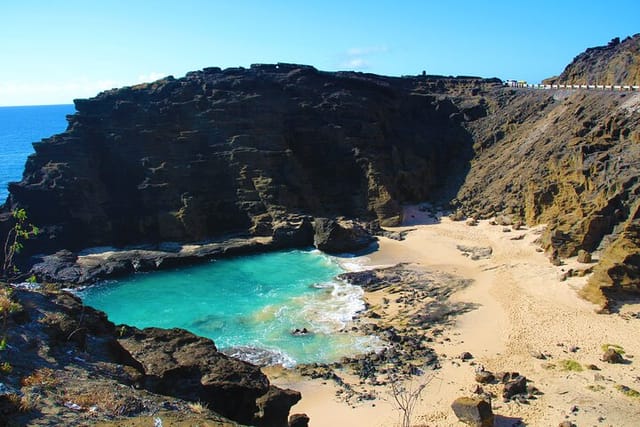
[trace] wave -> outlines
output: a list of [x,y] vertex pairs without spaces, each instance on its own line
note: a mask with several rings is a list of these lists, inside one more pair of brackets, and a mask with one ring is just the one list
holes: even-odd
[[296,365],[296,361],[283,351],[276,349],[271,349],[252,346],[234,346],[229,348],[220,349],[220,351],[228,356],[259,366],[266,366],[281,365],[286,368],[291,368]]

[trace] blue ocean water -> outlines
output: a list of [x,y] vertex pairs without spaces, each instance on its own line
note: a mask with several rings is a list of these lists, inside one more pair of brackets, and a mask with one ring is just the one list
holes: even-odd
[[[281,364],[289,366],[299,363],[338,361],[341,357],[377,349],[381,343],[377,338],[357,335],[350,330],[349,324],[356,313],[364,308],[362,289],[333,278],[343,270],[336,259],[316,251],[293,250],[212,261],[207,264],[177,270],[138,274],[126,279],[106,282],[86,289],[79,294],[86,304],[105,311],[112,321],[141,327],[153,326],[166,328],[179,327],[213,339],[218,347],[228,354],[259,364]],[[294,329],[308,329],[308,334],[291,334]]]
[[69,105],[32,106],[0,107],[0,204],[4,203],[8,194],[7,187],[8,183],[21,180],[25,162],[29,154],[33,153],[32,143],[61,132],[65,130],[67,125],[66,116],[75,112],[75,106]]

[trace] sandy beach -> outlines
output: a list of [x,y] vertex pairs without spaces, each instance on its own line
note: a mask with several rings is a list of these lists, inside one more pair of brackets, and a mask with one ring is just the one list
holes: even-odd
[[[470,285],[449,296],[451,303],[466,303],[474,308],[454,318],[453,324],[444,327],[429,346],[436,350],[441,367],[413,379],[415,383],[427,383],[412,416],[412,426],[462,426],[449,406],[459,396],[474,396],[481,386],[485,393],[493,394],[492,403],[496,426],[556,426],[565,420],[580,426],[640,426],[640,399],[631,392],[623,393],[624,386],[634,390],[640,389],[640,376],[634,356],[640,355],[640,341],[638,337],[640,304],[625,304],[612,314],[598,314],[598,307],[580,298],[577,293],[589,277],[583,274],[567,275],[568,270],[586,270],[590,264],[580,264],[574,259],[565,260],[564,265],[554,267],[535,242],[544,226],[516,229],[480,221],[475,227],[444,217],[436,219],[414,207],[405,212],[406,224],[393,231],[411,230],[403,241],[380,238],[378,250],[359,259],[360,263],[373,267],[401,263],[471,279]],[[293,371],[270,369],[266,371],[275,385],[301,390],[304,399],[292,408],[292,413],[306,413],[311,419],[310,426],[398,426],[400,413],[393,405],[388,386],[370,386],[375,399],[345,402],[336,384],[328,380],[303,378]],[[541,392],[525,402],[503,400],[500,384],[479,385],[475,380],[475,371],[481,367],[492,372],[518,372]],[[607,344],[624,349],[624,364],[611,364],[600,360]],[[490,257],[474,260],[459,249],[459,245],[492,249]],[[385,290],[364,294],[370,306],[376,306]],[[398,316],[398,311],[391,308],[381,316]],[[472,359],[463,360],[459,357],[464,352],[471,353]]]

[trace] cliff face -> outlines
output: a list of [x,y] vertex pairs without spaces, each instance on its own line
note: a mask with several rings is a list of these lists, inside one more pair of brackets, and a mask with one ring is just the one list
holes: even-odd
[[68,131],[37,143],[21,182],[12,184],[6,211],[22,206],[44,232],[26,248],[31,253],[50,253],[63,248],[72,250],[101,245],[121,245],[169,241],[187,242],[210,239],[231,233],[289,239],[291,245],[310,245],[313,237],[309,227],[312,218],[342,216],[380,221],[385,226],[399,223],[402,202],[444,201],[468,214],[487,218],[505,212],[532,224],[549,223],[541,244],[550,252],[566,258],[581,250],[603,250],[591,282],[594,289],[609,287],[639,291],[639,239],[640,92],[532,91],[503,88],[498,81],[473,78],[412,77],[394,78],[356,73],[326,73],[304,65],[258,65],[249,69],[207,69],[179,79],[168,78],[149,84],[105,92],[93,99],[76,101],[77,113],[71,117]]
[[[314,216],[346,216],[380,220],[385,224],[396,224],[400,217],[399,203],[428,199],[456,188],[450,177],[464,174],[473,155],[471,136],[462,124],[485,114],[479,90],[499,83],[477,79],[390,78],[356,73],[325,73],[311,67],[281,64],[254,66],[250,69],[207,69],[179,79],[167,78],[154,83],[105,92],[90,100],[76,100],[77,113],[71,117],[67,131],[35,144],[35,154],[29,157],[22,182],[10,185],[9,207],[24,207],[43,231],[36,245],[40,251],[163,241],[196,241],[231,232],[271,236],[275,225],[298,213]],[[463,107],[436,93],[445,91],[449,85],[469,94]]]
[[612,85],[640,85],[640,33],[621,41],[615,37],[608,45],[590,48],[576,57],[565,69],[560,76],[544,80],[544,84],[589,84]]
[[637,265],[640,254],[638,227],[639,223],[638,208],[640,201],[640,94],[590,91],[522,91],[502,90],[495,93],[488,105],[488,115],[467,126],[474,137],[476,154],[456,202],[464,212],[485,217],[504,212],[523,219],[530,224],[545,223],[549,225],[541,242],[549,253],[556,253],[561,257],[573,256],[581,249],[591,251],[604,248],[590,285],[590,298],[602,302],[603,298],[597,290],[601,287],[621,288],[638,292],[640,288],[640,276]]

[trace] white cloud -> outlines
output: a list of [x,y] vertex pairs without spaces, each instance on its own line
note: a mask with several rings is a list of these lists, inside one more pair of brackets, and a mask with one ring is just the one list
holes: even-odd
[[350,69],[357,70],[364,70],[371,67],[371,58],[377,55],[385,53],[389,51],[388,47],[384,45],[378,46],[354,47],[347,50],[343,55],[343,59],[340,63],[340,66]]
[[365,69],[369,68],[370,64],[363,58],[355,57],[357,58],[353,58],[346,60],[348,61],[343,62],[343,66],[354,69]]

